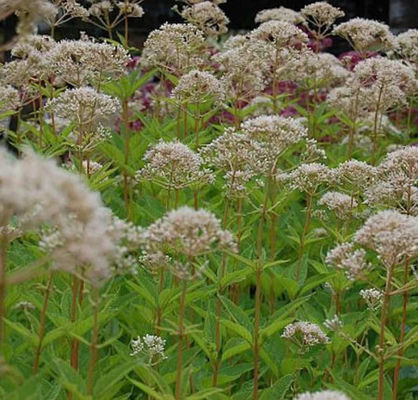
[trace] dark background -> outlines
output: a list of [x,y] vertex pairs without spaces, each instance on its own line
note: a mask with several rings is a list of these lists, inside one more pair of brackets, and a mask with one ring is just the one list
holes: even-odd
[[[389,24],[395,33],[418,26],[418,0],[365,0],[361,1],[345,0],[330,0],[329,2],[345,11],[346,16],[338,21],[342,22],[355,16],[373,19]],[[247,30],[255,27],[254,19],[258,11],[268,8],[283,6],[297,10],[314,1],[292,0],[230,0],[225,4],[220,5],[231,21],[228,27],[232,30]],[[130,35],[133,45],[140,46],[150,31],[158,27],[165,22],[181,22],[180,18],[171,8],[176,4],[175,0],[144,0],[142,4],[145,11],[144,17],[130,19]],[[92,35],[99,36],[105,36],[104,32],[78,20],[73,20],[58,28],[56,38],[78,38],[81,29]],[[4,42],[13,35],[17,17],[13,16],[0,23],[0,42]],[[48,33],[47,29],[41,27],[41,33]],[[80,3],[86,3],[86,0],[80,0]]]

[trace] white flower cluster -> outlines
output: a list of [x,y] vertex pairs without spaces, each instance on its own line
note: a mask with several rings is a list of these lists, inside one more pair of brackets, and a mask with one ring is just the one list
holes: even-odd
[[322,390],[324,391],[316,392],[305,392],[307,393],[300,394],[293,399],[294,400],[351,400],[348,396],[343,393],[339,391],[329,390]]
[[228,31],[227,26],[229,22],[228,18],[218,5],[210,1],[201,1],[183,9],[181,15],[187,22],[196,26],[201,31],[208,36],[218,36],[224,34]]
[[387,50],[391,48],[395,45],[395,37],[390,31],[388,25],[373,20],[361,18],[353,18],[348,21],[340,24],[333,30],[333,34],[343,37],[349,42],[353,49],[360,52],[364,52],[368,50],[375,50],[378,46],[383,50]]
[[366,253],[364,249],[356,249],[352,243],[342,243],[333,249],[329,251],[326,257],[326,263],[331,265],[338,269],[343,270],[349,280],[360,279],[370,267],[369,263],[365,260]]
[[324,194],[318,202],[318,205],[324,206],[335,213],[336,217],[340,219],[344,219],[348,218],[350,214],[352,209],[357,207],[358,205],[356,200],[350,196],[339,192],[331,191]]
[[132,356],[144,355],[147,359],[147,362],[152,364],[152,363],[156,362],[155,358],[157,357],[162,360],[167,359],[165,352],[166,341],[160,337],[155,335],[146,334],[145,336],[139,336],[131,341],[132,352],[129,354]]
[[144,158],[146,165],[136,173],[137,180],[152,180],[156,183],[165,188],[181,189],[193,185],[199,185],[205,183],[212,183],[214,178],[210,170],[202,168],[202,161],[201,157],[187,146],[179,142],[165,142],[160,139],[160,142],[152,147],[145,153]]
[[304,18],[315,26],[320,28],[325,27],[329,27],[334,23],[336,19],[343,17],[346,14],[341,10],[324,1],[320,1],[309,4],[302,8],[300,12]]
[[22,160],[15,160],[1,150],[0,155],[0,215],[14,219],[22,231],[28,231],[42,228],[46,226],[51,228],[44,231],[45,236],[41,240],[41,247],[48,252],[53,262],[53,268],[67,271],[71,273],[80,274],[96,286],[111,276],[111,259],[117,245],[107,233],[110,222],[110,212],[103,207],[99,196],[88,189],[79,177],[57,167],[53,161],[44,160],[31,153],[27,154]]
[[363,246],[374,250],[379,256],[383,264],[387,267],[392,267],[398,264],[406,257],[414,256],[418,254],[418,217],[405,215],[393,210],[384,210],[370,217],[363,226],[354,234],[354,241]]
[[196,70],[192,70],[181,77],[177,85],[173,90],[172,95],[179,103],[198,104],[203,104],[209,101],[212,101],[217,104],[221,104],[226,98],[226,93],[223,84],[212,74],[208,72]]
[[325,344],[329,343],[329,339],[327,335],[321,330],[319,326],[313,323],[303,321],[299,321],[286,326],[283,333],[281,337],[295,341],[298,344],[303,347],[307,347],[308,348],[320,344]]
[[183,73],[197,67],[203,63],[203,59],[202,50],[205,44],[205,40],[203,34],[198,28],[191,24],[170,24],[166,23],[158,29],[151,32],[144,44],[141,60],[142,67],[151,68],[159,66],[172,72]]
[[282,173],[277,176],[278,181],[286,183],[291,190],[299,190],[308,194],[313,195],[315,194],[319,186],[323,184],[330,184],[334,179],[334,171],[328,168],[326,165],[318,163],[305,163],[307,164],[302,164],[292,171],[288,173]]
[[282,6],[278,7],[280,8],[264,9],[257,13],[255,20],[256,23],[262,23],[267,22],[272,20],[285,21],[296,25],[302,23],[304,19],[299,12],[293,10]]
[[144,233],[145,248],[148,253],[157,251],[172,252],[186,256],[189,260],[218,250],[226,250],[235,251],[236,247],[232,234],[228,231],[221,228],[220,222],[211,212],[204,210],[194,210],[188,207],[182,207],[178,209],[170,212],[163,217],[152,224]]
[[268,174],[273,173],[278,159],[283,152],[287,150],[293,145],[304,142],[307,136],[307,130],[301,123],[294,119],[277,116],[263,115],[244,121],[241,125],[241,129],[244,135],[248,136],[252,147],[250,151],[251,155],[248,161],[253,163],[252,168],[257,171]]
[[377,311],[381,306],[382,305],[383,293],[379,290],[372,288],[370,289],[364,289],[360,290],[360,296],[364,299],[366,303],[368,308],[372,311]]
[[106,121],[119,109],[119,101],[111,96],[101,93],[90,87],[82,87],[74,89],[69,89],[60,94],[58,97],[48,101],[47,108],[53,110],[58,117],[64,118],[74,123],[80,128],[91,127],[96,127],[98,123]]

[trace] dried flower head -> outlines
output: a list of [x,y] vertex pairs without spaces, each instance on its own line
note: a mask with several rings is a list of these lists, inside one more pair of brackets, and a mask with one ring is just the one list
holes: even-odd
[[201,31],[208,36],[218,36],[224,34],[228,31],[227,27],[229,20],[225,14],[218,5],[210,1],[203,1],[184,8],[181,13],[181,15],[187,22],[196,26]]
[[262,10],[256,14],[255,23],[262,23],[267,22],[273,20],[283,21],[291,23],[296,25],[302,23],[304,19],[299,12],[293,10],[285,7],[280,6],[279,8],[275,8]]
[[172,92],[172,96],[180,103],[186,103],[193,104],[204,103],[210,101],[220,104],[225,99],[226,95],[223,85],[215,76],[208,72],[195,70],[192,70],[180,78],[178,84]]
[[300,346],[301,350],[305,351],[311,347],[320,344],[325,344],[329,343],[329,339],[325,333],[321,330],[319,326],[313,323],[302,321],[290,324],[286,326],[282,335],[280,336],[293,341]]
[[191,24],[170,24],[166,23],[158,29],[151,32],[145,42],[141,60],[141,64],[147,68],[159,66],[172,72],[183,73],[197,67],[203,63],[203,57],[202,52],[205,42],[203,34],[198,28]]
[[397,211],[387,210],[378,213],[370,217],[363,226],[355,233],[354,238],[355,242],[367,248],[374,250],[380,258],[383,264],[387,267],[391,267],[400,263],[406,257],[416,256],[418,253],[418,217],[401,214]]
[[373,288],[369,289],[364,289],[360,290],[359,294],[365,301],[368,308],[372,311],[376,311],[380,308],[382,304],[383,294],[381,291]]
[[348,279],[351,280],[362,278],[369,268],[370,266],[365,258],[366,252],[362,249],[356,249],[352,243],[342,243],[333,249],[329,251],[326,257],[326,263],[336,268],[344,271]]
[[299,395],[294,398],[293,400],[351,400],[350,398],[343,393],[339,391],[327,390],[322,390],[324,391],[316,392],[307,392]]
[[189,186],[213,181],[213,174],[207,169],[202,168],[202,160],[200,156],[185,145],[179,142],[165,142],[161,140],[159,143],[153,146],[145,153],[144,158],[146,164],[136,175],[137,179],[154,180],[152,181],[166,188],[182,189]]
[[387,50],[393,47],[395,43],[395,37],[390,31],[388,25],[373,20],[361,18],[353,18],[346,22],[340,24],[333,30],[333,34],[340,36],[347,40],[354,50],[364,54],[366,52],[372,50]]

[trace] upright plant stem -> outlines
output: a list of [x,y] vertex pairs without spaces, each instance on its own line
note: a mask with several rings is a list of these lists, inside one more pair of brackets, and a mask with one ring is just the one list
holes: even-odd
[[387,311],[389,303],[393,271],[394,266],[392,265],[387,268],[387,273],[385,289],[382,306],[381,315],[380,329],[379,340],[379,358],[378,363],[379,367],[378,378],[378,400],[384,400],[384,375],[385,353],[384,355],[385,347],[385,340],[384,336],[387,316]]
[[[4,353],[3,352],[4,330],[4,323],[3,319],[5,315],[5,308],[4,304],[5,300],[6,282],[7,251],[8,245],[9,244],[8,235],[3,228],[3,232],[0,236],[0,354]],[[1,222],[1,227],[6,227],[7,225],[8,218],[4,217]]]
[[268,181],[263,203],[260,221],[259,222],[257,238],[257,254],[256,279],[255,306],[254,338],[253,349],[254,355],[253,388],[253,399],[258,400],[258,391],[259,369],[259,352],[260,348],[259,337],[259,332],[261,309],[261,282],[263,266],[262,253],[263,235],[266,219],[267,204],[271,185],[271,175],[268,176]]
[[[78,293],[79,279],[75,275],[73,276],[72,293],[71,316],[70,314],[71,322],[74,324],[76,320],[77,308],[77,299]],[[78,343],[77,339],[73,339],[71,346],[70,365],[76,370],[78,370]]]
[[90,350],[90,360],[88,369],[87,386],[87,392],[90,396],[93,391],[93,381],[94,371],[97,359],[98,347],[98,343],[99,323],[98,325],[99,303],[98,294],[96,288],[93,291],[93,321],[92,336]]
[[312,207],[312,194],[307,194],[306,205],[306,211],[304,227],[300,240],[298,252],[298,258],[295,271],[295,277],[297,281],[299,278],[300,270],[302,262],[305,244],[306,236],[308,232],[310,224],[311,219]]
[[351,122],[351,126],[350,126],[348,143],[347,148],[347,158],[349,161],[352,157],[352,156],[354,145],[354,140],[356,132],[357,115],[358,111],[358,103],[359,91],[357,91],[356,94],[354,106],[354,114],[353,119]]
[[[397,354],[398,358],[395,366],[393,378],[393,400],[398,400],[398,391],[399,377],[401,366],[401,359],[403,355],[404,350],[403,346],[405,337],[406,325],[407,311],[408,295],[408,291],[404,291],[403,295],[402,310],[402,316],[401,329],[399,341],[399,345],[400,347]],[[403,281],[405,286],[408,283],[410,264],[409,256],[405,260]]]
[[[398,392],[399,377],[401,366],[401,359],[403,355],[404,350],[403,346],[405,337],[407,314],[408,291],[403,292],[402,309],[402,318],[400,334],[399,343],[398,358],[395,366],[393,378],[393,400],[397,400]],[[404,266],[403,283],[405,286],[408,282],[409,278],[410,262],[410,258],[406,257]],[[410,215],[412,203],[411,199],[412,197],[412,187],[409,185],[407,193],[407,214]],[[412,175],[412,171],[410,169],[409,173],[410,177]]]
[[[221,282],[226,272],[226,255],[224,252],[222,256],[221,273],[219,279],[218,297],[216,307],[216,314],[215,337],[216,355],[216,359],[214,364],[212,382],[213,386],[217,387],[218,375],[219,371],[221,362],[220,356],[221,346],[221,331],[220,324],[222,308],[222,303],[220,297],[223,291],[223,287],[221,286]],[[223,222],[223,228],[226,228],[229,212],[229,208],[230,202],[229,198],[226,198],[225,203]]]
[[126,47],[129,47],[128,40],[129,42],[129,32],[128,19],[127,14],[125,14],[124,19],[124,25],[125,43]]
[[123,196],[124,200],[127,219],[130,219],[130,207],[129,184],[129,177],[126,168],[129,162],[130,152],[130,143],[129,120],[129,115],[128,102],[126,98],[122,102],[122,115],[123,125],[125,129],[124,157],[125,167],[123,173]]
[[183,354],[184,332],[185,303],[187,291],[187,281],[183,279],[183,285],[180,302],[179,317],[179,329],[178,333],[179,337],[178,343],[177,364],[176,384],[175,389],[175,400],[181,400],[182,390],[182,374]]
[[372,165],[375,165],[376,161],[376,155],[378,148],[378,132],[380,105],[381,100],[383,92],[383,86],[382,86],[379,91],[378,96],[374,118],[373,130],[373,134],[372,139],[373,139],[372,150],[371,161]]
[[42,347],[45,331],[46,313],[50,294],[53,282],[54,273],[51,272],[48,280],[47,287],[45,291],[44,296],[43,305],[40,317],[40,325],[38,339],[38,345],[36,349],[33,370],[34,375],[37,374],[39,366],[40,358]]

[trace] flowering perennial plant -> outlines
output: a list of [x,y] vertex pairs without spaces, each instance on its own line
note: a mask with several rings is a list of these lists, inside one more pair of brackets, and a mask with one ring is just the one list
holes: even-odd
[[[255,29],[229,33],[226,0],[179,0],[173,9],[180,22],[163,24],[140,41],[130,25],[144,14],[150,0],[0,0],[0,19],[17,18],[17,33],[0,47],[11,52],[0,68],[0,399],[152,399],[414,400],[415,383],[418,235],[418,130],[417,29],[396,34],[384,23],[363,18],[341,19],[345,12],[329,2],[313,2],[298,10],[280,7],[254,12]],[[66,37],[71,22],[78,21],[107,38],[93,38],[82,32]]]

